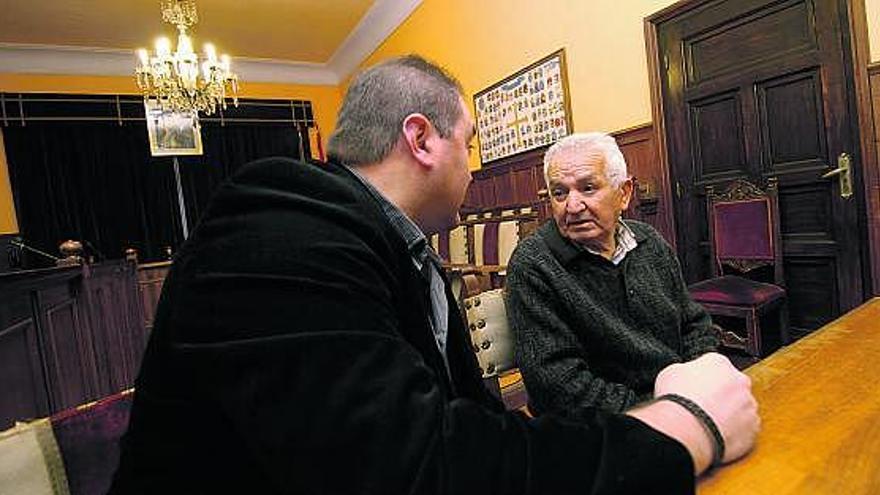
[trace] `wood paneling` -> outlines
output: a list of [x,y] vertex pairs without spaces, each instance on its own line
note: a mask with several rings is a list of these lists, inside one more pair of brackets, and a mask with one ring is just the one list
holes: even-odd
[[126,262],[109,262],[99,265],[12,272],[0,275],[0,407],[0,430],[10,427],[13,421],[45,416],[132,387],[146,341],[143,315],[133,264]]
[[169,270],[171,265],[170,261],[138,265],[137,269],[138,289],[142,303],[142,307],[144,316],[145,328],[149,335],[153,327],[155,314],[158,303],[165,278]]
[[538,197],[538,191],[544,189],[543,168],[543,154],[546,148],[541,148],[495,162],[490,166],[473,172],[473,180],[461,210],[462,218],[469,213],[499,210],[532,206],[540,211],[545,200]]
[[95,398],[97,376],[91,329],[81,317],[81,310],[78,289],[81,283],[80,279],[74,278],[61,285],[42,290],[37,294],[40,331],[50,393],[50,403],[53,410],[60,410],[76,406]]
[[818,68],[812,68],[807,71],[765,81],[756,85],[760,123],[764,133],[762,141],[764,162],[777,174],[784,173],[788,170],[798,171],[808,167],[818,171],[826,167],[827,148],[824,127],[824,116],[821,98],[821,83]]
[[49,412],[49,401],[37,339],[36,324],[32,316],[31,297],[27,294],[9,295],[0,306],[0,381],[3,385],[0,395],[0,430],[4,429],[16,419],[44,416]]
[[716,95],[706,99],[693,102],[689,107],[690,131],[693,137],[694,169],[696,183],[707,183],[741,176],[748,173],[744,138],[741,131],[742,125],[741,107],[738,94],[729,92]]
[[634,198],[624,216],[651,224],[670,244],[674,245],[674,233],[670,206],[671,196],[665,174],[660,165],[660,159],[653,126],[650,123],[612,133],[626,160],[629,174],[633,177],[635,184]]
[[[791,0],[777,3],[774,7],[759,10],[741,17],[730,23],[721,15],[712,12],[705,21],[715,27],[687,39],[684,44],[688,86],[696,85],[712,78],[722,76],[765,63],[781,54],[814,49],[816,45],[815,31],[810,20],[814,13],[810,2]],[[736,46],[736,57],[731,61],[729,53],[730,46]],[[686,19],[683,24],[688,28]]]
[[868,200],[868,231],[872,257],[873,295],[880,295],[880,171],[877,170],[880,153],[880,63],[876,63],[867,67],[869,95],[871,114],[864,124],[863,134],[869,137],[865,153],[865,173],[866,189]]
[[[646,19],[646,30],[652,70],[654,115],[663,121],[658,127],[669,161],[670,178],[675,185],[675,216],[679,253],[686,280],[693,283],[707,276],[706,235],[698,227],[707,223],[702,209],[707,185],[722,186],[731,179],[742,178],[763,186],[770,178],[778,178],[787,283],[814,288],[790,299],[792,320],[804,333],[861,303],[868,292],[868,250],[865,245],[865,199],[859,160],[860,133],[855,85],[852,80],[854,47],[848,21],[850,0],[744,0],[733,2],[686,0]],[[836,168],[843,152],[852,157],[854,194],[844,195],[837,177],[825,178],[821,175]],[[815,287],[822,287],[822,296],[814,295]],[[838,291],[832,299],[828,288]]]
[[143,306],[138,286],[134,283],[136,279],[135,265],[127,263],[90,266],[90,279],[101,280],[100,284],[88,284],[85,288],[84,301],[91,315],[91,321],[96,347],[105,350],[106,355],[99,355],[96,360],[103,387],[110,390],[120,390],[130,387],[134,381],[147,338]]

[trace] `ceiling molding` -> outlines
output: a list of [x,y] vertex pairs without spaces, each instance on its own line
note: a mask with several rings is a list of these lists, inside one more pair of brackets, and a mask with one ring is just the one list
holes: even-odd
[[[0,72],[11,73],[112,76],[134,76],[134,70],[138,62],[134,52],[128,50],[81,47],[0,43]],[[338,76],[326,68],[326,64],[303,63],[263,59],[253,59],[233,57],[233,68],[242,81],[286,83],[317,85],[338,85]]]
[[[346,78],[420,5],[422,0],[376,0],[354,29],[326,63],[315,63],[241,57],[232,57],[234,70],[244,85],[248,82],[262,82],[313,85],[336,85]],[[138,59],[132,50],[68,46],[0,43],[0,73],[56,74],[67,75],[121,76],[133,76]]]
[[421,3],[423,0],[376,0],[354,29],[327,62],[327,66],[337,75],[340,81],[345,79],[397,29]]

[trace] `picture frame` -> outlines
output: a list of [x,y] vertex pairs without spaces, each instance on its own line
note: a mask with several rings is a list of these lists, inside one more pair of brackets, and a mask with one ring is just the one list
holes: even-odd
[[518,154],[550,145],[573,131],[565,54],[564,48],[537,61],[494,84],[474,94],[474,108],[481,163],[485,165]]
[[155,100],[144,100],[145,115],[151,155],[156,156],[202,155],[203,151],[198,116],[194,110],[186,112],[171,112],[162,110]]

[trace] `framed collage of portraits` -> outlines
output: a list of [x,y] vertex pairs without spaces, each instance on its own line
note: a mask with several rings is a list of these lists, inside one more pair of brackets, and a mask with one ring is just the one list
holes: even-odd
[[522,69],[474,95],[474,101],[481,162],[484,166],[497,160],[535,149],[548,146],[572,132],[572,124],[564,48]]

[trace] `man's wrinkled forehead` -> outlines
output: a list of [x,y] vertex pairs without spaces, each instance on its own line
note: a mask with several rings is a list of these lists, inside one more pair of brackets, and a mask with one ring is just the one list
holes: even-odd
[[599,152],[592,150],[571,150],[565,153],[561,153],[553,157],[548,167],[548,176],[552,179],[559,178],[562,174],[587,175],[592,175],[599,172],[603,168],[604,162],[604,156]]

